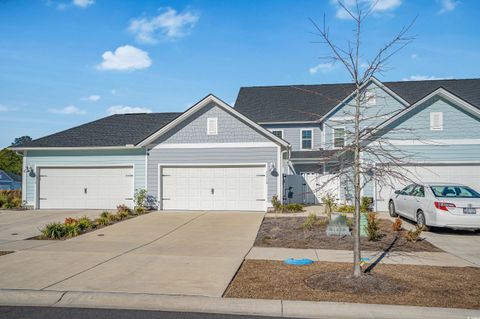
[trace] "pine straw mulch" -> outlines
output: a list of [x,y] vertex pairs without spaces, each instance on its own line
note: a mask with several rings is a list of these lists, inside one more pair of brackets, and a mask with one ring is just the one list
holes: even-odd
[[[265,247],[280,247],[287,248],[316,249],[353,250],[353,236],[337,237],[339,236],[327,236],[326,233],[327,224],[316,224],[311,230],[305,229],[302,226],[305,221],[306,217],[265,217],[255,240],[254,246]],[[414,252],[418,251],[437,252],[443,251],[425,240],[414,242],[410,242],[405,239],[406,230],[402,230],[397,233],[392,230],[392,222],[384,219],[378,219],[379,227],[381,238],[377,241],[369,241],[366,237],[362,237],[361,242],[362,250],[369,251],[382,251],[389,248],[389,251],[399,251]],[[398,238],[394,241],[396,234]],[[388,247],[394,242],[392,247]]]
[[280,261],[254,260],[246,260],[225,293],[226,298],[241,298],[295,300],[343,302],[404,305],[438,307],[480,309],[480,268],[468,267],[442,267],[407,265],[397,265],[379,264],[372,270],[371,274],[362,279],[356,284],[347,278],[352,269],[352,265],[348,263],[316,262],[307,266],[295,266],[287,265]]

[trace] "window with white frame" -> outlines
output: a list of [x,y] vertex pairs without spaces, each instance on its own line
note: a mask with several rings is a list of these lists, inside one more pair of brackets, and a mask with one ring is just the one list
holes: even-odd
[[218,119],[216,118],[207,118],[207,135],[217,135],[218,133]]
[[311,129],[307,130],[301,130],[301,149],[305,150],[306,149],[312,149],[313,143],[313,130],[309,130]]
[[376,105],[376,96],[374,92],[370,91],[366,91],[365,94],[365,98],[367,106],[368,105]]
[[333,128],[333,147],[336,148],[343,148],[345,145],[345,128],[341,127],[342,128]]
[[282,139],[283,139],[283,130],[272,130],[272,132],[271,130],[272,134]]
[[430,115],[430,130],[443,130],[443,112],[431,112]]

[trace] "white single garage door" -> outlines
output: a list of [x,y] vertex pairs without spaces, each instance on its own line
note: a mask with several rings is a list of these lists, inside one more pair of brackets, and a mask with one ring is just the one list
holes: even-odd
[[162,167],[160,185],[162,204],[162,209],[167,210],[232,210],[255,211],[264,211],[266,208],[266,170],[265,166],[202,166],[190,167]]
[[114,209],[117,205],[124,204],[129,206],[133,206],[133,192],[134,186],[133,171],[132,167],[53,167],[51,168],[40,168],[39,175],[38,200],[39,208],[44,209]]
[[[381,187],[377,185],[376,189],[377,211],[388,211],[388,199],[394,191],[400,189],[413,182],[432,182],[455,183],[460,183],[471,187],[480,192],[480,164],[465,164],[461,165],[457,164],[453,165],[449,164],[438,165],[430,164],[431,165],[413,166],[404,166],[406,172],[408,177],[411,181],[406,181],[400,180],[394,181],[394,187],[386,186]],[[404,173],[403,169],[401,172]]]

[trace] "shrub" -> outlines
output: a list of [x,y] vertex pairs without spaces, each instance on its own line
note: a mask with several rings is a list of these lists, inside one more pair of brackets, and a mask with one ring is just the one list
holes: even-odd
[[380,238],[379,229],[376,213],[370,211],[367,215],[367,232],[368,240],[371,241],[375,241],[379,239]]
[[74,218],[68,217],[69,218],[65,218],[64,223],[66,225],[76,223],[78,222],[78,220]]
[[416,225],[416,229],[414,230],[409,230],[405,236],[406,240],[412,242],[416,242],[420,240],[421,239],[420,236],[423,230],[423,227],[421,226]]
[[8,196],[6,192],[0,192],[0,208],[2,208],[8,201]]
[[278,199],[278,196],[274,195],[276,196],[273,196],[271,202],[275,212],[281,212],[281,208],[282,204],[281,203]]
[[137,215],[141,215],[146,213],[147,212],[146,208],[142,207],[135,207],[134,213]]
[[111,224],[111,222],[109,218],[104,217],[100,217],[96,219],[94,220],[96,221],[94,221],[96,225],[101,226],[106,226],[110,224]]
[[78,236],[81,232],[78,222],[72,222],[70,223],[66,223],[64,224],[64,228],[65,236],[70,238]]
[[65,228],[64,224],[58,222],[54,222],[46,225],[41,231],[43,237],[49,239],[59,239],[65,236],[66,231]]
[[353,205],[341,205],[337,207],[336,210],[341,213],[354,213],[354,209],[355,210]]
[[398,216],[395,220],[393,224],[392,225],[392,230],[395,232],[399,232],[402,228],[402,221],[400,217]]
[[304,207],[302,204],[292,203],[288,203],[290,204],[283,205],[283,211],[285,211],[289,213],[293,213],[302,212]]
[[13,207],[17,208],[21,208],[22,206],[22,199],[18,197],[14,197],[11,202],[13,206]]
[[346,214],[343,214],[344,217],[346,221],[346,225],[351,229],[353,228],[355,223],[353,218],[347,218]]
[[121,204],[123,205],[118,205],[117,208],[117,213],[120,212],[127,212],[129,214],[133,213],[132,212],[132,211],[127,205]]
[[86,216],[82,216],[84,217],[79,218],[77,222],[79,227],[82,232],[90,229],[94,228],[94,224],[92,220],[91,220]]
[[140,207],[145,208],[146,200],[148,195],[146,189],[138,189],[135,191],[134,198],[135,207]]
[[116,216],[117,220],[121,220],[129,217],[130,213],[127,211],[123,210],[119,210],[118,212],[117,210]]
[[336,200],[334,196],[332,196],[329,194],[328,194],[324,197],[322,197],[322,202],[324,203],[325,207],[325,211],[328,217],[328,220],[331,220],[331,214],[335,208],[336,204]]
[[100,214],[100,218],[106,219],[110,222],[115,222],[117,220],[117,216],[116,216],[110,212],[106,211],[105,211]]
[[373,210],[371,208],[373,203],[373,198],[371,197],[362,197],[361,200],[361,206],[360,208],[361,212],[369,212]]
[[309,230],[313,229],[314,225],[318,223],[319,219],[317,215],[313,213],[312,213],[310,214],[309,214],[307,218],[306,218],[304,223],[302,224],[302,228],[305,229]]
[[0,190],[0,208],[6,208],[4,209],[15,208],[19,208],[22,206],[21,191],[15,190]]

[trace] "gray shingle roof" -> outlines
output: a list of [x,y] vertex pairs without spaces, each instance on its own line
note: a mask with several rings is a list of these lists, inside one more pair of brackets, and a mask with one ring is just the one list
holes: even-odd
[[[341,83],[339,84],[301,85],[277,86],[247,87],[241,87],[234,108],[256,122],[280,122],[303,121],[314,121],[319,119],[354,91],[354,86],[350,83]],[[438,88],[442,87],[480,109],[480,79],[456,79],[451,80],[404,81],[392,82],[382,82],[389,88],[408,102],[412,104]]]
[[139,113],[137,114],[119,114],[110,116],[69,129],[47,136],[32,141],[18,146],[19,148],[28,147],[97,147],[124,146],[128,144],[135,145],[161,128],[183,113]]

